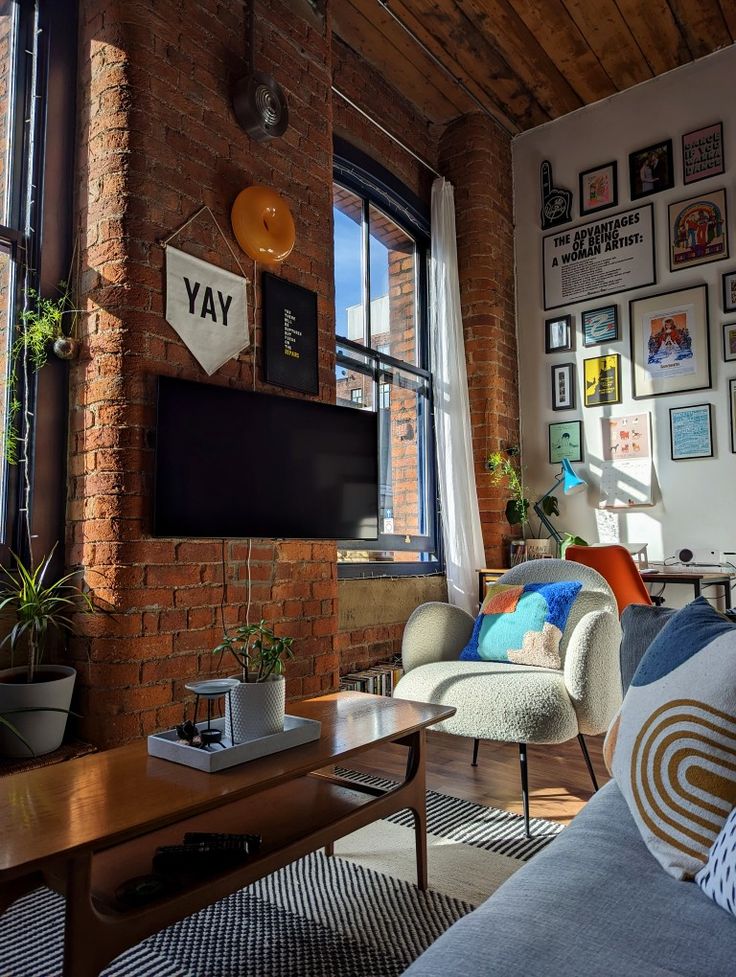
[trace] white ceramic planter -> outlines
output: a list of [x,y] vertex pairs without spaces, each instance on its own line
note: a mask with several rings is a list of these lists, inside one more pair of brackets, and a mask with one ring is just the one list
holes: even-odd
[[285,705],[285,681],[283,676],[272,676],[269,680],[262,682],[242,682],[233,688],[226,698],[226,731],[230,732],[232,722],[233,743],[238,743],[282,732],[284,727]]
[[[61,745],[68,717],[67,713],[62,712],[42,711],[48,709],[69,710],[76,676],[76,670],[70,666],[48,665],[39,667],[36,671],[39,676],[49,676],[43,680],[30,683],[10,681],[15,675],[25,675],[25,666],[0,671],[0,713],[8,718],[29,743],[35,755],[42,755],[53,751]],[[27,746],[12,732],[0,724],[0,755],[8,757],[26,757],[30,755]],[[12,714],[12,710],[26,708],[39,709],[35,712]]]

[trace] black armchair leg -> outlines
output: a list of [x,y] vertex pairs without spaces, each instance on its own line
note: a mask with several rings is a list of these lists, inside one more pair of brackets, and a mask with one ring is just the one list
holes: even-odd
[[524,818],[525,836],[528,840],[531,838],[529,822],[529,804],[528,781],[526,743],[519,743],[519,753],[522,796]]
[[474,739],[472,760],[471,766],[477,767],[477,762],[479,746],[479,738]]
[[599,789],[593,766],[589,754],[583,735],[580,732],[577,737],[579,742],[595,792]]

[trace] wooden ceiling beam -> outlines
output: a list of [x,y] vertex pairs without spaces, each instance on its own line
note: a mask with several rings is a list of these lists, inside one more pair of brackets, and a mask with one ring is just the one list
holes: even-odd
[[674,16],[686,40],[693,58],[699,58],[733,42],[718,0],[668,0]]
[[560,0],[514,0],[514,8],[528,29],[559,68],[574,90],[586,105],[616,93],[617,89]]
[[521,79],[550,117],[555,118],[579,108],[583,103],[557,66],[538,42],[507,0],[458,0],[458,5],[472,23],[508,64],[512,66]]
[[383,75],[390,84],[418,109],[421,114],[431,122],[443,125],[448,123],[458,116],[474,110],[473,102],[459,87],[450,85],[442,72],[395,23],[391,17],[373,0],[344,0],[333,7],[333,22],[335,33]]
[[616,0],[618,8],[629,27],[655,76],[691,61],[690,51],[667,0],[647,0],[646,4],[642,4],[641,0]]
[[719,0],[719,5],[725,22],[728,28],[732,41],[736,41],[736,0]]
[[565,7],[619,92],[651,78],[653,74],[636,41],[620,12],[614,0],[573,0],[563,0]]
[[392,0],[391,7],[406,26],[439,59],[446,65],[451,74],[460,79],[489,111],[511,132],[533,127],[549,120],[548,114],[525,87],[514,71],[496,52],[460,11],[453,0]]

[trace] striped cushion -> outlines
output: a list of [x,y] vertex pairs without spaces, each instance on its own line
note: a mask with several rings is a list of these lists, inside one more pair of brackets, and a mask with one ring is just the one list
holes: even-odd
[[721,907],[736,915],[736,808],[734,808],[725,823],[710,851],[707,863],[696,875],[695,880],[702,890]]
[[706,862],[709,851],[736,801],[736,629],[702,597],[673,615],[650,645],[634,676],[619,713],[609,729],[604,748],[606,764],[619,785],[648,848],[670,874],[678,878],[692,878]]

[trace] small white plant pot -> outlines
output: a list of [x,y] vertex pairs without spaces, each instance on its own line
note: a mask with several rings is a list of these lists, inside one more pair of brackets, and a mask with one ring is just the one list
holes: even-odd
[[282,732],[284,728],[285,704],[285,680],[283,676],[271,676],[268,680],[261,682],[241,682],[231,690],[226,699],[226,721],[225,730],[228,735],[232,729],[233,743],[236,744]]
[[[61,745],[65,731],[76,675],[75,668],[59,665],[47,665],[36,668],[36,678],[31,684],[25,681],[26,668],[22,666],[0,671],[0,714],[15,726],[32,748],[33,754],[13,731],[0,723],[0,754],[6,757],[27,758],[33,755],[40,756],[54,751]],[[39,711],[13,713],[16,709],[30,709]],[[66,710],[66,712],[44,711],[53,709]]]

